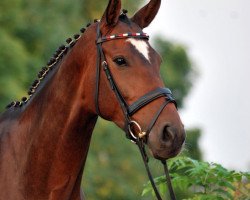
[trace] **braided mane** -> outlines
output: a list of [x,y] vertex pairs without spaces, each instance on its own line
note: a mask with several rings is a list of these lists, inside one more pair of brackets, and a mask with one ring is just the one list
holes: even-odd
[[[21,101],[13,101],[5,107],[8,109],[12,107],[21,107],[27,103],[35,93],[37,89],[41,83],[47,76],[47,75],[53,71],[53,70],[57,65],[64,57],[68,52],[76,43],[81,37],[84,33],[87,27],[88,27],[92,24],[91,23],[87,23],[86,28],[81,28],[80,30],[81,34],[74,34],[73,39],[69,37],[66,41],[67,45],[61,45],[55,52],[47,63],[47,65],[40,70],[37,76],[37,79],[34,80],[28,91],[28,96],[22,97]],[[127,10],[123,9],[121,14],[120,16],[120,20],[126,23],[130,23],[126,15],[127,14]],[[95,18],[94,23],[98,22],[100,21],[96,19]]]
[[[6,109],[13,107],[21,107],[27,103],[35,93],[37,89],[41,83],[47,76],[47,75],[53,71],[53,70],[57,65],[64,57],[68,52],[76,43],[81,37],[83,33],[84,33],[86,29],[85,28],[81,28],[80,30],[81,34],[76,34],[72,37],[74,38],[68,38],[66,41],[66,43],[68,44],[59,46],[59,47],[55,52],[47,63],[47,65],[40,70],[37,76],[37,79],[34,80],[28,91],[28,96],[22,97],[21,101],[13,101],[5,107],[8,108]],[[85,27],[89,27],[91,24],[92,23],[88,23]],[[95,18],[94,23],[95,23],[99,20],[97,20]]]

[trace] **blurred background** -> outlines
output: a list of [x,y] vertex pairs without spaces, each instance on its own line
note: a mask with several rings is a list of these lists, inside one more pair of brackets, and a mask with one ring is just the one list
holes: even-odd
[[[216,162],[232,169],[243,170],[250,170],[250,135],[248,129],[248,124],[250,120],[249,66],[250,60],[250,14],[249,10],[250,4],[249,0],[191,0],[187,1],[179,0],[169,0],[163,2],[159,13],[154,22],[144,31],[150,34],[150,41],[152,45],[161,54],[163,61],[161,73],[166,85],[173,90],[174,94],[178,101],[180,113],[187,130],[187,137],[186,146],[182,153],[195,159]],[[12,100],[19,99],[26,94],[27,89],[41,67],[43,67],[56,49],[69,37],[78,32],[80,28],[92,21],[101,17],[108,1],[86,0],[37,0],[33,1],[23,0],[0,0],[0,112]],[[82,184],[88,200],[102,199],[109,200],[128,200],[141,199],[142,184],[147,182],[146,174],[137,147],[125,139],[124,133],[117,128],[111,123],[100,119],[95,129],[86,166]],[[135,11],[147,2],[143,0],[128,0],[123,2],[123,7],[129,10],[128,16],[132,16]],[[156,176],[162,174],[161,165],[152,158],[150,164]]]
[[[204,154],[204,159],[215,162],[222,163],[224,166],[240,170],[247,170],[250,166],[250,134],[248,125],[250,121],[250,80],[249,76],[250,68],[250,1],[246,0],[205,0],[201,1],[197,0],[190,0],[186,1],[176,0],[163,1],[162,8],[156,20],[150,27],[150,35],[155,35],[158,33],[168,39],[185,45],[194,66],[199,75],[192,81],[193,86],[184,102],[184,107],[180,112],[186,127],[190,127],[197,126],[202,129],[202,135],[200,145]],[[160,28],[159,23],[164,23],[164,29]]]

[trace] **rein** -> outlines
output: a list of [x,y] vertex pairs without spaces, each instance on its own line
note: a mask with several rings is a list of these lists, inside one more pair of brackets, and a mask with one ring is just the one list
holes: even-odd
[[[149,92],[140,98],[130,105],[127,104],[115,82],[106,60],[105,55],[102,48],[102,44],[111,40],[131,38],[149,39],[148,35],[144,33],[127,33],[108,36],[101,36],[100,25],[98,22],[97,31],[97,35],[96,40],[97,50],[96,73],[95,105],[97,114],[102,117],[99,106],[99,97],[100,75],[100,68],[102,67],[110,84],[111,88],[115,94],[118,101],[122,109],[125,120],[125,127],[126,137],[138,146],[150,181],[153,188],[156,196],[158,200],[162,200],[162,199],[154,181],[148,165],[149,160],[147,154],[145,150],[145,143],[147,143],[147,139],[149,134],[156,122],[161,113],[164,109],[169,103],[174,103],[177,108],[176,102],[172,96],[170,89],[166,88],[157,88],[154,90]],[[139,110],[153,101],[161,97],[164,97],[166,101],[162,104],[160,108],[155,114],[146,131],[142,131],[141,126],[135,121],[130,118]],[[168,170],[166,161],[164,159],[161,164],[163,164],[167,182],[167,186],[170,194],[171,200],[176,200],[176,198],[172,187],[171,180]],[[138,130],[136,134],[134,130]]]

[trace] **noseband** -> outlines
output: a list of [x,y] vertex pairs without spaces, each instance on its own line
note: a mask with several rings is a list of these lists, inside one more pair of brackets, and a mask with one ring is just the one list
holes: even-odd
[[[138,145],[141,154],[144,162],[147,173],[155,193],[158,200],[162,200],[162,199],[157,189],[150,171],[148,165],[148,157],[145,150],[145,144],[147,140],[149,134],[156,122],[161,113],[164,109],[169,103],[174,103],[177,108],[176,102],[171,93],[170,89],[166,88],[157,88],[154,90],[147,93],[130,105],[126,102],[121,93],[114,79],[110,70],[104,53],[102,48],[102,44],[109,41],[113,40],[131,38],[135,38],[148,40],[149,36],[144,33],[126,33],[114,35],[106,36],[101,36],[100,25],[98,22],[97,29],[97,36],[96,40],[97,50],[96,73],[96,82],[95,99],[95,103],[96,111],[99,116],[102,116],[99,106],[99,97],[100,75],[100,68],[102,67],[106,75],[106,77],[118,101],[123,113],[125,120],[125,127],[126,137]],[[156,112],[149,125],[147,129],[143,131],[140,125],[135,121],[130,118],[138,111],[145,106],[149,104],[153,101],[162,97],[166,99],[157,112]],[[171,182],[168,171],[165,159],[162,163],[163,163],[167,181],[167,183],[170,193],[171,199],[174,200],[176,199],[172,188]]]

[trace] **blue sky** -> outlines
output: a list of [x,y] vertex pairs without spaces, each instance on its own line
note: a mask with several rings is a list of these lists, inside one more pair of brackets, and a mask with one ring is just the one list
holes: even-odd
[[159,34],[174,41],[184,44],[187,48],[195,66],[199,73],[199,76],[194,83],[192,90],[186,100],[185,108],[180,113],[186,127],[198,127],[202,128],[203,134],[200,144],[205,156],[206,160],[220,163],[227,167],[242,170],[250,170],[250,131],[248,126],[250,125],[250,11],[250,0],[163,0],[160,11],[155,21],[144,31],[153,36]]

